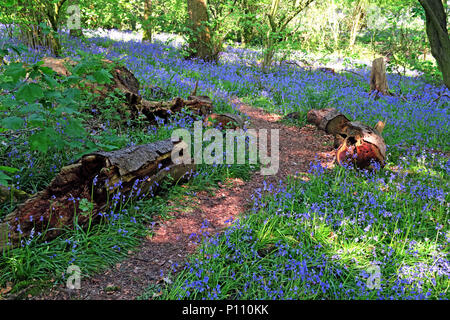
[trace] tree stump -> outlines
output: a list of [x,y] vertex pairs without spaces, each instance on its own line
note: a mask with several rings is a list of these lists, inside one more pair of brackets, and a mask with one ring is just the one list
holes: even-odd
[[[108,152],[95,152],[84,156],[73,164],[63,167],[59,173],[51,182],[48,187],[27,200],[14,211],[6,216],[0,224],[0,250],[5,247],[19,245],[21,239],[25,239],[39,232],[43,233],[42,240],[52,239],[61,234],[64,228],[73,228],[75,223],[81,226],[86,226],[89,221],[98,221],[99,213],[108,209],[113,194],[120,190],[121,194],[138,196],[156,192],[163,181],[176,182],[182,178],[186,178],[196,167],[192,164],[174,164],[171,159],[171,152],[180,141],[165,140],[143,145],[134,146],[119,150]],[[86,199],[91,207],[87,213],[80,210],[80,202]]]
[[376,92],[377,97],[379,92],[383,95],[391,95],[389,91],[386,75],[386,67],[385,63],[384,58],[380,57],[381,58],[374,59],[372,63],[371,75],[370,78],[370,94]]
[[307,122],[314,124],[320,129],[335,136],[334,146],[336,150],[336,159],[339,165],[346,165],[351,164],[360,169],[373,169],[377,166],[376,163],[382,168],[385,163],[386,146],[381,134],[385,124],[381,121],[373,128],[359,122],[351,122],[346,116],[342,114],[334,108],[326,108],[328,109],[310,110],[307,115]]

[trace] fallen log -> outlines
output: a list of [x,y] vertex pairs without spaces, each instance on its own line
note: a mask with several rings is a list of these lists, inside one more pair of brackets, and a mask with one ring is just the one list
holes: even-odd
[[139,106],[135,107],[137,111],[145,115],[150,122],[153,123],[159,118],[166,120],[172,115],[179,112],[185,108],[190,110],[193,114],[202,116],[203,117],[211,113],[212,111],[212,102],[210,98],[206,96],[189,96],[187,100],[178,97],[173,99],[170,101],[149,101],[142,99]]
[[357,121],[353,122],[334,108],[326,108],[328,109],[310,110],[307,115],[307,122],[314,124],[320,129],[335,136],[334,147],[337,149],[336,154],[336,159],[339,165],[347,165],[351,164],[360,169],[371,169],[375,168],[374,162],[383,167],[385,163],[386,146],[381,134],[385,124],[381,121],[373,128]]
[[[84,156],[74,163],[62,168],[58,175],[52,180],[48,187],[30,198],[9,214],[0,223],[0,250],[5,247],[18,245],[22,240],[42,232],[42,239],[51,239],[61,234],[65,228],[73,228],[75,223],[81,226],[86,226],[89,221],[97,221],[102,211],[106,210],[114,201],[121,201],[122,195],[131,195],[138,196],[155,192],[164,181],[176,181],[187,177],[195,169],[194,165],[174,164],[171,158],[171,152],[180,141],[165,140],[143,145],[134,146],[112,152],[95,152]],[[80,203],[86,199],[90,207],[89,212],[80,211]],[[116,200],[110,197],[120,191],[120,197]],[[173,179],[169,179],[169,174]]]
[[[204,116],[212,112],[212,102],[209,97],[192,95],[187,99],[175,98],[170,101],[149,101],[142,98],[139,93],[140,86],[139,82],[131,72],[127,68],[107,59],[101,60],[105,64],[105,68],[109,69],[113,80],[108,83],[100,85],[86,81],[85,84],[92,92],[98,95],[98,101],[104,100],[109,93],[119,92],[125,96],[125,106],[130,112],[132,118],[137,118],[142,112],[151,123],[156,123],[157,117],[166,120],[170,115],[180,112],[183,108],[188,109],[197,115]],[[42,61],[44,62],[43,66],[50,68],[60,75],[66,77],[71,75],[69,67],[76,67],[76,62],[67,58],[62,59],[60,58],[44,57]],[[124,110],[118,110],[122,115]]]
[[[139,82],[131,72],[125,67],[106,59],[103,59],[104,67],[110,69],[110,73],[112,77],[112,81],[100,85],[86,81],[84,83],[92,92],[98,94],[100,99],[104,99],[110,93],[117,91],[121,92],[126,97],[126,104],[130,107],[139,103],[141,99],[139,92]],[[58,74],[62,76],[66,77],[71,75],[70,67],[76,67],[77,63],[69,58],[61,58],[45,57],[41,60],[43,61],[43,66],[50,68]]]

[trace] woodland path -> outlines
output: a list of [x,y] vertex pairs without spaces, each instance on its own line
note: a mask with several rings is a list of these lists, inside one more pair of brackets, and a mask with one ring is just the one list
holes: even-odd
[[[150,238],[143,239],[141,245],[124,260],[112,268],[91,277],[82,279],[80,290],[70,290],[62,286],[53,288],[44,295],[34,297],[31,299],[52,299],[59,300],[74,299],[87,300],[91,299],[104,300],[135,299],[142,294],[148,286],[163,282],[164,276],[168,274],[173,264],[177,264],[180,268],[191,253],[195,251],[199,241],[193,234],[197,234],[202,230],[210,235],[219,232],[229,225],[242,213],[249,209],[251,205],[251,195],[262,186],[264,180],[275,185],[290,175],[308,171],[310,162],[318,159],[330,166],[334,160],[333,143],[332,136],[328,135],[311,125],[307,125],[301,128],[280,123],[281,116],[269,113],[242,103],[237,99],[231,101],[236,104],[242,113],[248,114],[250,121],[249,128],[260,129],[279,129],[280,158],[278,174],[271,176],[263,176],[258,171],[253,174],[250,180],[245,182],[239,179],[233,179],[221,185],[212,196],[208,191],[198,192],[195,199],[189,198],[188,203],[189,210],[180,210],[174,213],[174,218],[169,220],[156,222],[153,228],[154,235]],[[109,291],[107,287],[117,289]]]

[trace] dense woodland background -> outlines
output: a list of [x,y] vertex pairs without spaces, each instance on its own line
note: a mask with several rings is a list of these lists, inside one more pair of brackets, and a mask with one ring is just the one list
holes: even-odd
[[[65,29],[75,11],[69,6],[78,5],[82,29],[111,29],[137,31],[143,32],[143,40],[151,41],[154,34],[162,32],[180,35],[187,41],[186,55],[195,55],[207,60],[215,60],[227,44],[235,43],[247,47],[264,47],[263,67],[268,68],[276,55],[278,60],[286,59],[293,50],[304,52],[320,52],[323,59],[332,54],[357,58],[378,55],[387,57],[394,68],[404,71],[408,69],[418,70],[437,77],[444,71],[444,81],[449,86],[448,38],[447,23],[449,12],[448,2],[442,1],[397,0],[393,1],[350,0],[254,1],[184,1],[180,0],[158,1],[151,0],[113,1],[53,0],[23,1],[5,0],[1,13],[1,19],[4,24],[14,23],[21,26],[22,37],[35,46],[46,40],[56,55],[61,50],[57,34],[58,30]],[[71,35],[81,35],[81,29],[72,29]]]

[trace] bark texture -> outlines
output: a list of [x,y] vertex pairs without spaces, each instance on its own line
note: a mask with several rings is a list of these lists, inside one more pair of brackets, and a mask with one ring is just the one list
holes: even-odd
[[390,95],[386,75],[386,66],[384,60],[385,59],[381,57],[374,60],[373,59],[370,80],[370,95],[375,91],[377,95],[380,93],[384,95]]
[[[176,182],[182,178],[187,176],[195,169],[194,165],[174,164],[171,159],[171,153],[174,147],[179,141],[164,140],[148,144],[136,146],[109,152],[95,152],[84,156],[73,164],[63,167],[47,188],[37,193],[22,204],[14,211],[6,216],[0,223],[0,250],[5,247],[19,245],[21,240],[42,233],[42,240],[52,239],[59,235],[67,228],[74,228],[76,224],[84,227],[90,223],[98,222],[101,211],[108,209],[112,201],[112,195],[119,191],[125,195],[147,195],[151,196],[156,192],[163,181]],[[84,198],[91,204],[91,210],[84,212],[80,209],[80,203]]]
[[419,0],[420,3],[425,10],[426,22],[426,31],[430,45],[432,55],[436,60],[439,68],[443,75],[443,80],[446,87],[450,89],[450,39],[447,27],[447,19],[443,4],[441,0]]
[[207,8],[207,0],[187,0],[189,19],[189,23],[192,33],[190,37],[189,47],[193,54],[193,56],[200,58],[206,61],[216,61],[218,56],[213,44],[212,41],[211,31],[208,25],[209,20]]

